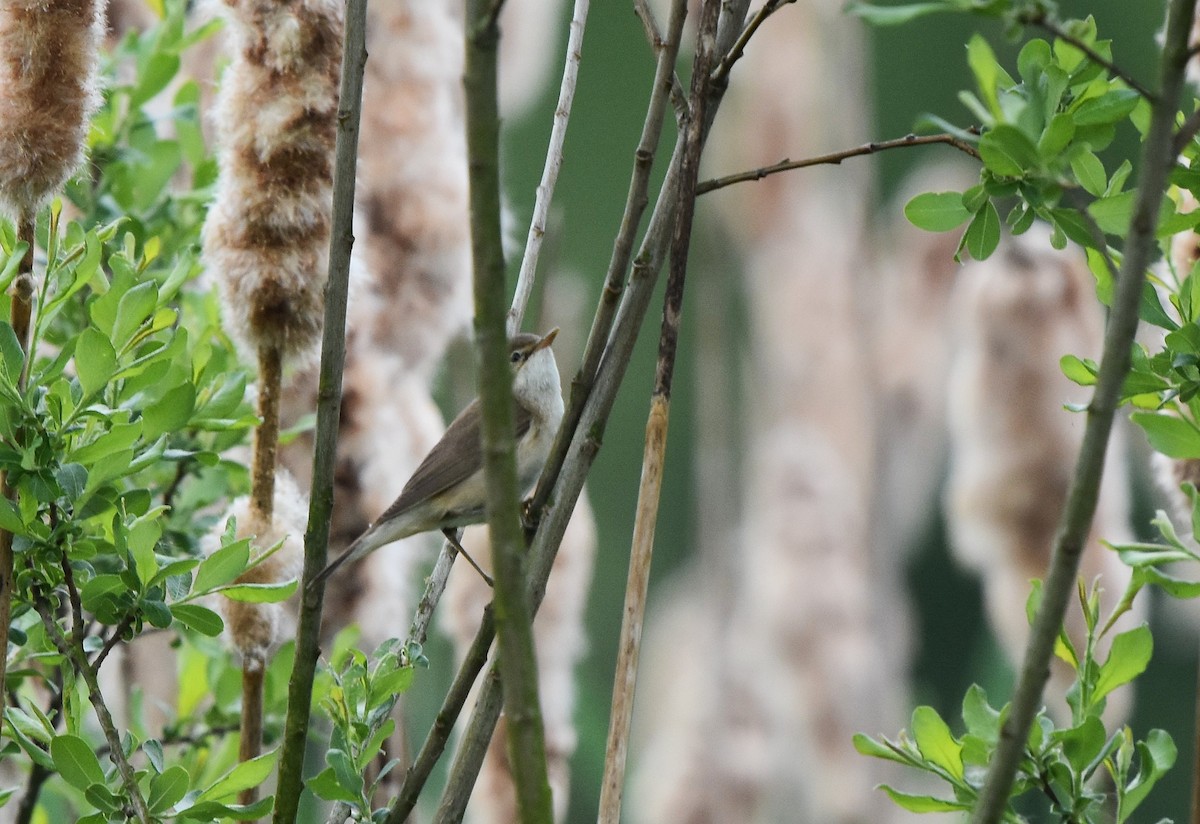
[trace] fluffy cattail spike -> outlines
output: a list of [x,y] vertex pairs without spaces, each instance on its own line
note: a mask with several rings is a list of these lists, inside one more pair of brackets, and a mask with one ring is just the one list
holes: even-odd
[[17,220],[27,219],[72,176],[83,160],[89,119],[101,100],[96,81],[98,43],[103,35],[102,6],[97,0],[3,0],[0,4],[0,205]]
[[222,141],[219,153],[221,172],[216,195],[204,229],[207,264],[220,280],[234,335],[255,348],[273,347],[291,355],[312,350],[321,332],[331,213],[332,167],[336,131],[342,31],[341,5],[331,0],[304,0],[292,4],[269,0],[226,0],[233,59],[226,71],[213,118]]

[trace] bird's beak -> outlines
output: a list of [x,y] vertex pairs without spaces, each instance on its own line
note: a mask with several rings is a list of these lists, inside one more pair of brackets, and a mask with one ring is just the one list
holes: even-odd
[[540,339],[533,347],[530,353],[549,347],[559,332],[559,328],[555,327]]

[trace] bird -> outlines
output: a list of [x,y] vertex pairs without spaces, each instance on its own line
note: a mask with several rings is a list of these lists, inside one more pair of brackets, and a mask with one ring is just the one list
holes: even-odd
[[[315,576],[309,587],[318,585],[346,563],[359,560],[384,545],[423,532],[439,530],[490,584],[490,579],[460,545],[456,533],[461,527],[485,521],[486,484],[484,477],[480,404],[477,397],[455,418],[406,483],[398,498],[340,555]],[[524,495],[530,493],[545,464],[565,411],[556,361],[550,346],[560,330],[556,327],[544,335],[517,333],[508,339],[509,360],[513,375],[512,389],[515,402],[516,463],[519,487]]]

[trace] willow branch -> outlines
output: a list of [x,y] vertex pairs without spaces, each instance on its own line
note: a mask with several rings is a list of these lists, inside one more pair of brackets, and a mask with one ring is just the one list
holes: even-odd
[[554,115],[547,155],[541,179],[537,188],[533,214],[513,300],[507,319],[507,330],[510,335],[518,331],[534,285],[538,260],[546,229],[550,205],[563,159],[564,143],[574,97],[581,58],[583,40],[590,0],[575,0],[569,31],[567,48],[558,102]]
[[783,6],[794,2],[797,0],[768,0],[764,4],[746,25],[732,46],[712,71],[712,82],[717,83],[723,82],[736,62],[740,60],[749,41],[765,21]]
[[1043,9],[1039,9],[1034,12],[1018,17],[1019,22],[1039,28],[1056,38],[1072,46],[1082,52],[1088,59],[1122,80],[1132,89],[1149,102],[1154,103],[1159,102],[1159,96],[1142,84],[1130,74],[1108,59],[1096,52],[1092,46],[1066,31],[1047,15]]
[[978,150],[968,142],[950,134],[942,134],[919,136],[911,133],[901,138],[869,143],[853,148],[801,160],[785,159],[774,164],[701,182],[697,186],[697,196],[738,183],[756,181],[777,173],[821,165],[840,165],[845,159],[873,154],[892,149],[939,144],[949,145],[978,160],[979,156]]
[[318,387],[314,458],[308,521],[306,526],[301,608],[293,669],[289,683],[288,705],[278,777],[274,824],[293,824],[303,788],[302,770],[309,723],[313,681],[319,649],[319,636],[324,590],[323,584],[311,584],[326,564],[333,499],[333,483],[345,356],[345,328],[350,259],[354,240],[352,225],[365,58],[366,0],[347,0],[336,137],[329,263]]
[[[609,323],[612,331],[586,395],[572,394],[572,404],[581,404],[564,458],[554,467],[549,462],[539,482],[539,491],[545,484],[545,508],[530,550],[529,582],[531,600],[535,611],[542,601],[552,565],[585,480],[597,453],[617,392],[623,380],[672,235],[679,195],[679,172],[683,135],[679,136],[626,289]],[[478,774],[486,742],[492,735],[499,713],[494,691],[498,688],[492,678],[482,683],[475,708],[450,774],[459,772],[472,778]],[[717,41],[717,50],[728,49],[744,21],[749,0],[724,0]],[[706,136],[723,92],[723,87],[712,87],[702,130]],[[593,334],[609,309],[605,304],[611,284],[607,283],[593,328]],[[666,93],[665,78],[657,78],[664,85],[655,87]],[[456,820],[451,813],[440,821]],[[558,436],[564,438],[565,423]]]
[[1048,675],[1054,647],[1077,578],[1079,562],[1095,513],[1108,441],[1124,381],[1130,367],[1131,349],[1138,322],[1138,309],[1155,240],[1156,220],[1174,156],[1172,152],[1173,129],[1187,55],[1187,41],[1194,11],[1194,0],[1170,0],[1162,62],[1161,97],[1153,100],[1150,126],[1143,148],[1141,179],[1137,190],[1134,212],[1106,332],[1095,392],[1088,407],[1086,428],[1056,540],[1041,602],[1034,618],[1010,712],[1001,730],[999,742],[972,818],[973,824],[994,824],[1004,816],[1013,782]]
[[484,0],[468,0],[464,76],[475,313],[476,354],[488,526],[494,571],[494,603],[508,737],[508,752],[520,821],[532,824],[551,824],[553,819],[530,606],[525,587],[524,537],[518,512],[520,492],[517,479],[512,388],[505,324],[507,295],[500,216],[501,204],[499,173],[499,116],[497,100],[497,62],[500,32]]
[[88,697],[109,748],[108,757],[116,766],[131,805],[133,817],[142,824],[150,824],[149,810],[139,788],[136,775],[121,746],[120,735],[106,704],[98,682],[96,670],[89,662],[82,645],[67,639],[53,614],[47,596],[42,592],[36,590],[33,594],[34,605],[53,644],[84,681],[88,692]]
[[666,38],[658,54],[653,84],[641,135],[634,153],[634,165],[626,201],[599,301],[579,368],[571,383],[570,400],[545,469],[534,492],[531,511],[538,518],[562,469],[571,441],[578,426],[585,402],[593,388],[597,370],[606,347],[622,294],[636,235],[648,202],[649,180],[664,122],[666,102],[671,90],[686,10],[686,0],[673,0]]
[[643,459],[614,684],[598,817],[599,824],[619,824],[641,640],[664,469],[672,386],[690,241],[695,209],[696,190],[711,74],[716,57],[714,50],[720,0],[706,0],[698,27],[698,47],[693,66],[690,97],[694,110],[683,141],[679,180],[679,212],[672,237],[670,270],[666,287],[654,389],[646,429]]
[[[664,49],[672,42],[678,43],[678,35],[673,40],[669,34],[665,36],[661,34],[656,18],[648,0],[634,0],[635,12],[642,24],[646,37],[655,53],[656,57],[660,57]],[[673,56],[669,90],[671,103],[675,111],[677,120],[681,122],[687,117],[687,98],[682,85],[673,68],[674,62]]]

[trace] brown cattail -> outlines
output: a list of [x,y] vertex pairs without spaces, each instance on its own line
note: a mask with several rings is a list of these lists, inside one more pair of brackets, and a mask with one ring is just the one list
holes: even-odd
[[[282,546],[266,560],[237,578],[237,583],[280,583],[299,577],[303,562],[303,539],[308,513],[307,501],[289,474],[281,472],[276,478],[273,517],[271,523],[260,522],[248,498],[240,498],[231,505],[227,515],[237,519],[237,538],[252,538],[252,557],[256,557],[282,540]],[[295,611],[285,604],[249,603],[234,601],[221,597],[218,604],[225,621],[228,640],[250,666],[256,661],[260,667],[279,645],[292,634]],[[206,540],[206,548],[210,553],[218,548],[224,527],[223,521]]]
[[[952,464],[947,492],[947,518],[956,555],[982,575],[989,621],[1011,659],[1019,661],[1029,631],[1025,609],[1031,579],[1045,577],[1084,428],[1084,418],[1063,408],[1067,402],[1086,402],[1090,392],[1069,382],[1058,365],[1063,354],[1098,358],[1103,338],[1103,311],[1094,295],[1091,278],[1080,255],[1051,250],[1047,233],[1036,228],[1027,235],[1006,240],[991,259],[964,267],[956,300],[962,325],[948,387]],[[1080,576],[1089,585],[1099,577],[1105,614],[1118,602],[1132,573],[1099,539],[1117,542],[1130,538],[1124,447],[1119,428],[1109,448],[1098,508],[1080,566]],[[1050,683],[1060,712],[1066,710],[1061,701],[1073,675],[1058,661]],[[1084,626],[1078,604],[1072,604],[1066,615],[1067,632],[1081,650]],[[1139,621],[1143,608],[1139,600],[1117,626],[1126,629]],[[1109,712],[1118,716],[1129,696],[1110,698]]]
[[4,0],[0,5],[0,203],[15,219],[27,219],[72,176],[83,160],[89,117],[101,101],[96,78],[98,45],[103,33],[103,5],[96,0]]
[[270,0],[227,0],[227,15],[233,58],[224,75],[213,118],[220,138],[220,178],[204,231],[206,262],[221,284],[232,330],[241,340],[256,349],[269,347],[287,354],[307,353],[318,340],[322,323],[331,213],[331,193],[342,35],[341,4],[330,0],[304,0],[292,4]]

